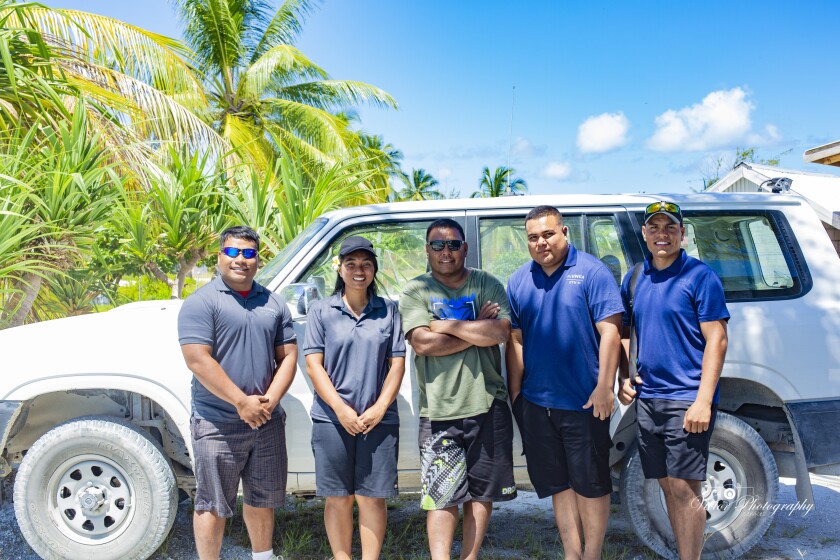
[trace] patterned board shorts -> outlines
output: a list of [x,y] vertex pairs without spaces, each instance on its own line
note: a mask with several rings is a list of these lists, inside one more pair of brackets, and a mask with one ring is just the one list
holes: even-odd
[[496,399],[488,412],[468,418],[444,421],[431,421],[427,418],[420,418],[419,438],[421,458],[421,507],[426,510],[445,509],[472,500],[488,502],[512,500],[516,495],[513,472],[512,447],[513,430],[510,410],[505,402]]

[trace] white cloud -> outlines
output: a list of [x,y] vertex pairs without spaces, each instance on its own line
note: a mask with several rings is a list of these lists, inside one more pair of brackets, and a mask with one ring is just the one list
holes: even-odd
[[780,140],[781,136],[776,126],[771,124],[765,126],[761,132],[750,134],[747,143],[752,146],[758,146],[771,144]]
[[452,175],[452,170],[448,168],[444,167],[438,169],[435,176],[439,181],[443,181]]
[[541,155],[545,152],[545,148],[536,146],[530,141],[528,139],[521,137],[517,137],[512,144],[512,155],[525,158],[537,156]]
[[571,167],[569,163],[565,162],[550,162],[541,171],[541,176],[557,180],[561,180],[569,177],[571,173]]
[[[747,139],[751,128],[751,120],[750,116],[754,106],[747,98],[747,93],[739,87],[726,91],[720,90],[709,93],[700,103],[677,110],[669,110],[655,118],[655,122],[657,129],[647,143],[648,147],[657,151],[695,151],[710,150],[729,146],[733,143]],[[767,129],[774,132],[772,126]]]
[[586,119],[579,127],[578,131],[577,144],[580,151],[584,153],[602,153],[618,148],[627,142],[627,134],[629,127],[629,121],[621,111],[617,113],[605,113]]

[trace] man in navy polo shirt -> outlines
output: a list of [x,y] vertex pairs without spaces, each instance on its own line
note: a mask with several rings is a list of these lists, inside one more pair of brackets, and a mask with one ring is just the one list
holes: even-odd
[[506,351],[509,392],[522,437],[529,476],[539,497],[551,496],[556,520],[567,558],[600,559],[609,513],[611,485],[608,460],[610,446],[609,421],[614,405],[614,383],[620,348],[620,325],[623,308],[614,276],[602,262],[593,256],[576,250],[567,240],[568,231],[558,210],[550,206],[538,206],[528,213],[525,222],[529,251],[533,260],[520,268],[509,278],[507,291],[511,308],[512,328]]
[[259,263],[259,236],[253,229],[238,225],[221,233],[218,263],[219,276],[186,299],[178,316],[178,331],[182,352],[188,367],[193,372],[191,428],[196,491],[193,521],[197,549],[200,560],[218,559],[221,551],[225,522],[235,512],[237,493],[241,478],[244,498],[243,516],[251,541],[253,560],[275,559],[272,549],[274,509],[284,503],[287,471],[285,435],[285,414],[279,402],[288,389],[296,372],[297,346],[290,313],[284,300],[254,281]]
[[720,279],[707,265],[688,255],[680,246],[685,234],[682,212],[677,204],[661,201],[647,206],[642,231],[650,255],[644,261],[642,272],[637,276],[635,289],[631,290],[632,270],[622,282],[622,296],[626,305],[625,323],[630,325],[630,313],[638,341],[637,374],[631,382],[624,359],[619,378],[619,399],[625,405],[637,398],[637,434],[641,463],[646,479],[657,479],[664,493],[680,559],[700,559],[706,515],[700,492],[706,473],[709,446],[719,398],[718,382],[726,353],[728,312]]

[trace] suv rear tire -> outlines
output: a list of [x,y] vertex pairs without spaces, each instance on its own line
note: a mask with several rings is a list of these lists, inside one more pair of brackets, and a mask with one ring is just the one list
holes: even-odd
[[[762,538],[772,521],[772,516],[759,508],[776,504],[778,495],[778,472],[774,457],[763,439],[746,423],[729,414],[718,412],[710,444],[707,479],[701,488],[707,512],[703,558],[737,558],[749,550]],[[665,505],[664,496],[656,480],[646,480],[641,467],[638,446],[634,446],[625,459],[620,486],[621,501],[631,525],[642,542],[664,558],[677,558],[676,545]]]

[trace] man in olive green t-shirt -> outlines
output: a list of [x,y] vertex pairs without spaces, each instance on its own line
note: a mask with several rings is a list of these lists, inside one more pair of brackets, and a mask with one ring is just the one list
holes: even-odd
[[510,313],[504,286],[489,273],[464,267],[468,248],[461,225],[450,219],[440,219],[430,224],[426,234],[426,251],[431,272],[409,281],[401,297],[400,307],[403,329],[414,351],[420,401],[421,505],[427,511],[427,528],[432,560],[449,560],[458,516],[458,505],[464,505],[462,560],[476,559],[489,522],[493,502],[513,499],[516,495],[513,473],[512,448],[513,430],[505,385],[501,373],[500,345],[510,334]]

